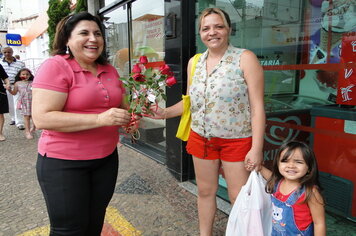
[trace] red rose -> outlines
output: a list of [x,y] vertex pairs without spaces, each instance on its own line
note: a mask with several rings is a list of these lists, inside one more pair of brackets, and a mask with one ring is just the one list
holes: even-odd
[[143,64],[149,63],[148,62],[148,60],[146,56],[142,56],[139,58],[139,62]]
[[135,81],[140,82],[145,82],[146,80],[145,81],[145,76],[143,74],[137,73],[132,76]]
[[161,66],[159,69],[161,73],[161,74],[165,75],[169,75],[171,72],[170,67],[169,66],[165,64],[166,65]]
[[171,76],[167,78],[166,81],[167,86],[169,86],[169,87],[177,83],[177,81],[175,77],[173,76]]
[[135,64],[137,65],[134,65],[132,71],[134,74],[139,73],[141,73],[141,69],[139,64]]

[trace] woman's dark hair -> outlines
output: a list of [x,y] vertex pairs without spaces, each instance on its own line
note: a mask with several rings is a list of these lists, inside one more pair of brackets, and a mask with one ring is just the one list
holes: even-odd
[[22,80],[20,77],[21,72],[24,71],[28,71],[30,75],[30,79],[29,77],[28,81],[33,81],[34,77],[31,71],[27,68],[23,68],[19,70],[15,77],[15,83],[19,81],[23,81]]
[[291,142],[284,143],[279,149],[273,161],[272,168],[272,174],[266,185],[266,192],[273,194],[276,191],[275,186],[280,180],[284,178],[279,171],[278,167],[280,162],[287,161],[294,152],[295,150],[299,149],[301,152],[304,160],[308,168],[307,174],[300,179],[301,187],[305,186],[306,192],[306,199],[302,202],[307,202],[311,197],[313,193],[313,190],[316,186],[318,191],[321,191],[319,180],[319,175],[317,163],[314,152],[308,145],[303,142],[295,141],[289,141]]
[[[52,55],[65,55],[67,51],[67,44],[73,30],[77,24],[81,21],[85,20],[90,21],[94,21],[98,26],[100,30],[102,35],[104,35],[104,28],[99,18],[87,12],[82,12],[75,14],[66,16],[57,24],[56,28],[56,32],[53,44],[53,48]],[[106,44],[104,39],[104,44],[103,51],[99,57],[95,62],[99,64],[107,64],[107,59],[105,55],[106,49]],[[74,58],[73,54],[69,51],[69,58]]]

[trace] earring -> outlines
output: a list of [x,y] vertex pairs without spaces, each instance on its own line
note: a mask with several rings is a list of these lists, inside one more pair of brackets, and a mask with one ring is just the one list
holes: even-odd
[[69,48],[67,44],[66,48],[66,52],[64,53],[69,54]]

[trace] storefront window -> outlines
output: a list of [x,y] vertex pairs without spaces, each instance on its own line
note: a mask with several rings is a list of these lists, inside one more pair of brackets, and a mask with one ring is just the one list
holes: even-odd
[[[164,43],[164,0],[152,0],[149,5],[146,0],[138,0],[132,3],[132,60],[132,64],[136,63],[140,56],[146,56],[149,62],[156,62],[158,66],[164,59],[165,52]],[[140,127],[141,137],[138,143],[143,143],[153,148],[165,151],[165,120],[156,120],[148,118],[143,118],[140,123]],[[165,108],[165,101],[160,101],[159,106]]]
[[[276,0],[270,1],[258,0],[231,1],[225,0],[197,0],[196,15],[198,16],[202,10],[208,7],[220,7],[229,14],[232,21],[232,33],[230,39],[231,44],[237,47],[246,48],[254,52],[257,56],[264,70],[265,84],[265,105],[267,117],[264,151],[264,158],[267,164],[272,161],[278,147],[284,142],[292,139],[303,141],[312,146],[317,156],[324,186],[329,184],[333,181],[341,186],[353,186],[356,182],[356,178],[352,173],[356,166],[354,161],[356,157],[355,151],[356,117],[355,113],[356,97],[356,68],[355,64],[356,52],[356,2],[352,0],[306,0],[286,1]],[[344,207],[343,215],[356,217],[356,192],[345,187],[341,195],[346,196],[349,205]],[[332,194],[327,194],[332,209],[342,208]],[[201,43],[197,28],[197,39],[196,43],[198,52],[202,52],[207,48]],[[226,186],[225,181],[221,177],[220,182],[221,186]],[[346,164],[350,168],[341,168],[340,163]],[[332,144],[326,140],[334,140]],[[353,201],[352,211],[350,206]],[[327,179],[327,175],[333,176]]]
[[112,65],[117,69],[119,74],[123,77],[127,77],[129,73],[129,48],[128,37],[129,39],[128,31],[127,10],[123,7],[121,7],[105,15],[104,20],[104,24],[106,28],[106,32],[107,50],[109,60]]
[[[110,63],[116,67],[121,77],[128,77],[131,70],[132,65],[138,62],[140,56],[147,56],[150,65],[154,67],[163,64],[165,52],[164,43],[164,0],[154,0],[147,4],[147,1],[142,0],[132,1],[131,6],[125,5],[111,11],[111,12],[104,14],[104,24],[106,28],[107,49]],[[166,145],[165,140],[165,120],[156,120],[143,117],[140,121],[140,137],[134,146],[139,149],[145,146],[158,151],[164,154]],[[165,108],[165,102],[160,100],[159,106]],[[132,16],[128,23],[128,15]],[[128,137],[128,145],[132,145]]]
[[104,3],[105,1],[105,6],[107,6],[113,3],[114,2],[116,1],[114,0],[105,0]]

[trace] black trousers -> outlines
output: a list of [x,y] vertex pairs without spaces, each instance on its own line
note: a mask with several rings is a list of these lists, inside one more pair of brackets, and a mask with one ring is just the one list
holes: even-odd
[[118,171],[118,157],[117,148],[112,154],[102,159],[79,161],[55,159],[46,157],[39,154],[36,167],[38,180],[44,196],[51,225],[50,230],[50,236],[100,236],[103,226],[106,209],[113,195],[115,187]]

